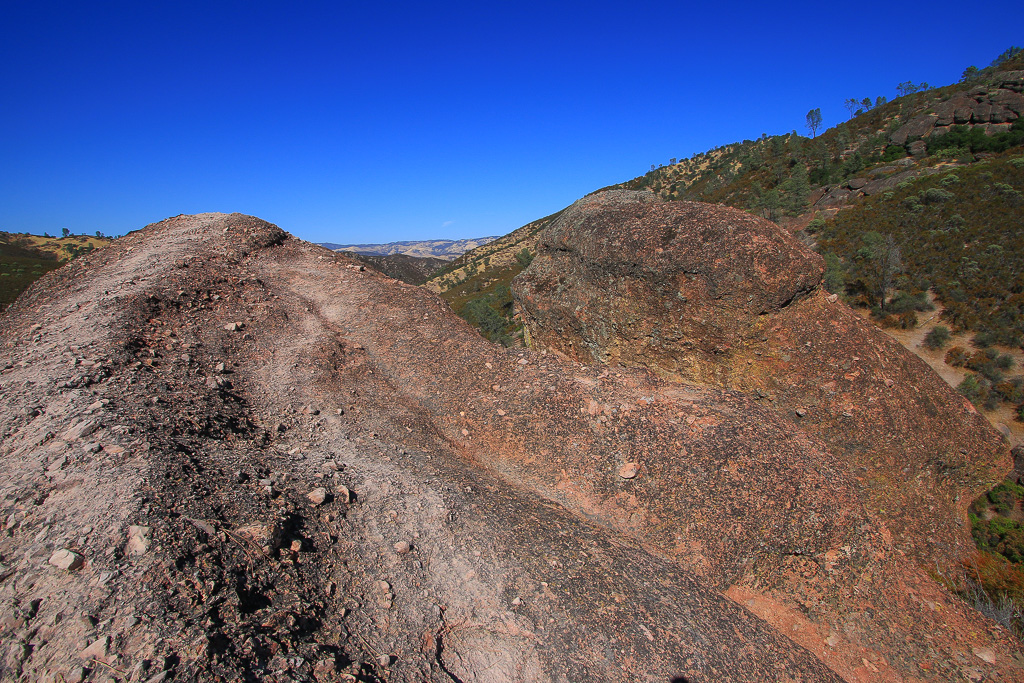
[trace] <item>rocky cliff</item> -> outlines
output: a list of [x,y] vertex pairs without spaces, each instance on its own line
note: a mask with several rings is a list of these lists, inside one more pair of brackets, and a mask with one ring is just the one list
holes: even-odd
[[915,138],[944,134],[956,125],[980,128],[990,135],[1010,130],[1012,123],[1024,114],[1024,71],[1006,71],[997,74],[993,83],[966,89],[935,105],[927,111],[916,116],[889,135],[892,144],[903,145]]
[[[894,544],[885,518],[862,504],[864,486],[843,451],[750,392],[660,379],[643,369],[582,364],[557,354],[503,349],[486,342],[426,290],[404,285],[248,216],[209,214],[177,217],[148,227],[44,277],[6,313],[0,331],[0,453],[3,532],[0,536],[0,631],[3,680],[640,681],[1021,680],[1019,643],[938,585]],[[773,258],[799,260],[805,275],[788,296],[781,275],[739,267],[716,294],[752,320],[768,309],[816,300],[817,261],[783,244]],[[945,463],[949,486],[970,486],[989,475],[967,469],[1003,466],[995,449]],[[762,294],[740,280],[775,285]],[[800,354],[802,337],[778,352]],[[644,271],[642,253],[624,270]],[[679,231],[656,250],[687,237]]]

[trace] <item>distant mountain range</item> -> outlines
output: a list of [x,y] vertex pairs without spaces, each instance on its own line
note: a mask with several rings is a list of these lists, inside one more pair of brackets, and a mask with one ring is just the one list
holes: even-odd
[[354,244],[346,245],[331,243],[318,243],[322,246],[335,251],[347,251],[371,255],[384,255],[403,254],[411,256],[437,258],[451,261],[466,252],[496,240],[498,236],[485,237],[456,240],[447,240],[443,239],[418,241],[401,241],[382,244]]

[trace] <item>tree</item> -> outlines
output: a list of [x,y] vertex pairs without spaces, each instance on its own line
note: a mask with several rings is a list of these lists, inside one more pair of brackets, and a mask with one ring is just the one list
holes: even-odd
[[515,258],[519,265],[524,269],[530,265],[534,257],[530,252],[529,249],[524,247],[521,251],[515,254]]
[[95,232],[97,238],[102,238],[103,236],[101,231],[97,230],[96,233]]
[[887,103],[887,98],[884,96],[878,96],[875,100],[874,107],[877,108],[882,106]]
[[996,67],[1024,52],[1024,48],[1016,46],[1011,46],[997,57],[992,63],[991,66]]
[[854,111],[858,108],[858,104],[855,98],[847,98],[844,102],[844,106],[849,114],[849,118],[852,119],[854,115]]
[[777,219],[779,210],[781,206],[781,202],[778,189],[762,190],[760,185],[754,184],[753,188],[754,197],[751,203],[751,207],[759,212],[763,218],[773,221]]
[[65,238],[69,237],[70,233],[69,229],[65,227],[66,228],[62,228],[62,236]]
[[873,231],[864,234],[863,239],[865,246],[858,250],[857,257],[861,261],[865,278],[865,285],[869,292],[876,300],[880,309],[884,311],[889,292],[894,288],[896,276],[903,272],[904,266],[902,260],[900,248],[891,234],[882,235]]
[[806,115],[806,126],[812,134],[812,138],[816,136],[817,131],[822,124],[822,116],[820,108],[816,108],[810,110]]
[[845,287],[845,278],[843,268],[841,261],[837,255],[833,253],[827,253],[824,255],[826,266],[823,281],[823,286],[829,293],[836,294],[844,293]]
[[962,73],[960,81],[962,83],[968,82],[973,80],[979,77],[980,71],[977,67],[972,65],[966,68]]
[[860,104],[864,107],[865,112],[872,108],[872,101],[870,97],[864,97]]
[[899,96],[903,96],[930,89],[928,82],[923,82],[920,84],[915,84],[911,81],[907,81],[902,83],[897,84],[896,88]]
[[807,167],[802,163],[798,162],[793,169],[790,177],[780,185],[783,192],[782,202],[787,213],[794,216],[800,215],[806,207],[810,188]]

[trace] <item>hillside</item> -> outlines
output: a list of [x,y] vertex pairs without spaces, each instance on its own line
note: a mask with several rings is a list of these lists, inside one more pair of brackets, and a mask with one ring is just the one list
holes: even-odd
[[[882,681],[1021,680],[1024,654],[1011,632],[958,598],[902,551],[903,537],[863,501],[874,479],[849,471],[847,457],[789,410],[736,390],[659,378],[642,369],[585,365],[552,352],[507,349],[486,341],[425,289],[403,284],[247,215],[201,214],[154,223],[43,277],[5,313],[0,328],[0,468],[0,594],[8,616],[0,621],[3,680],[85,680],[470,681]],[[873,346],[870,328],[853,324],[833,358],[833,374],[864,372],[848,382],[884,402],[890,389],[907,400],[936,402],[931,432],[950,443],[951,459],[918,461],[942,487],[914,487],[914,522],[940,535],[918,538],[924,567],[954,577],[957,557],[971,552],[964,527],[949,523],[949,504],[958,508],[1010,467],[1006,448],[964,400],[941,388],[889,387],[881,371],[901,382],[920,370],[911,356],[854,357],[858,344]],[[722,282],[736,283],[738,306],[752,286],[783,308],[794,281],[815,288],[822,260],[772,224],[742,223],[728,233],[779,268],[754,272],[720,262]],[[679,223],[680,243],[692,229],[726,230],[720,216]],[[630,265],[609,254],[608,266],[628,274]],[[812,302],[825,310],[834,303],[818,289]]]
[[374,268],[379,271],[391,277],[413,285],[423,285],[433,273],[448,265],[448,260],[431,257],[418,257],[399,253],[387,255],[378,255],[341,251],[344,254]]
[[33,282],[46,273],[59,267],[70,259],[110,243],[110,238],[71,235],[63,238],[43,237],[32,235],[0,232],[0,312],[10,305]]
[[[1008,381],[1005,356],[1024,342],[1024,281],[1024,255],[1018,231],[1024,177],[1024,53],[1011,56],[986,69],[965,71],[964,82],[910,93],[885,103],[880,98],[841,124],[812,139],[795,133],[730,144],[653,169],[647,174],[611,188],[651,191],[666,201],[702,201],[736,207],[781,224],[827,257],[826,287],[853,305],[871,311],[881,326],[916,326],[916,314],[938,307],[951,334],[973,333],[976,347],[992,348],[1003,368],[973,375],[969,389],[978,405],[994,409],[1000,400],[1024,407],[1024,378],[1014,374]],[[513,262],[519,241],[502,251],[498,246],[467,253],[459,262],[473,265],[427,282],[462,316],[505,343],[517,344],[521,338],[507,285],[522,268]],[[531,234],[526,248],[533,253],[539,232],[524,227],[510,235]],[[1014,428],[1015,442],[1024,442],[1024,430]],[[503,265],[488,267],[486,259]],[[918,86],[900,84],[907,91]]]
[[521,327],[514,319],[510,283],[531,261],[540,233],[560,214],[556,213],[528,224],[488,244],[468,252],[433,274],[424,286],[429,290],[439,294],[449,305],[455,313],[478,328],[485,337],[506,346],[518,345],[521,340]]

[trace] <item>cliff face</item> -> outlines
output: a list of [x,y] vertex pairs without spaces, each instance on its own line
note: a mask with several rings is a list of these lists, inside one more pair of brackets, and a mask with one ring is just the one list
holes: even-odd
[[[0,637],[6,644],[0,679],[94,678],[123,670],[138,679],[473,681],[680,680],[692,681],[947,680],[966,675],[1020,679],[1016,642],[1004,631],[948,594],[894,545],[885,522],[860,503],[864,485],[823,441],[769,405],[743,392],[661,380],[642,370],[581,365],[552,353],[506,350],[485,342],[431,293],[392,280],[248,216],[206,214],[173,218],[138,231],[43,278],[5,316],[0,331],[0,458],[4,532],[0,537]],[[756,276],[779,291],[744,294],[776,308],[812,298],[817,260],[805,258],[807,284],[793,288],[766,267]],[[757,318],[759,308],[736,297],[738,308]]]
[[790,421],[794,429],[821,438],[855,478],[860,496],[896,535],[897,544],[926,565],[951,565],[974,549],[966,522],[966,505],[1001,478],[1009,466],[1006,446],[976,410],[917,358],[865,322],[821,288],[822,260],[774,224],[727,207],[687,202],[661,202],[648,193],[612,191],[585,198],[572,206],[542,235],[537,258],[512,287],[532,344],[587,363],[646,367],[668,379],[741,390]]
[[903,145],[912,138],[946,134],[955,124],[973,128],[978,127],[990,135],[1011,130],[1012,123],[1024,114],[1024,71],[1007,71],[996,75],[999,79],[989,86],[979,86],[957,93],[953,97],[934,106],[927,112],[917,115],[890,135],[891,143]]

